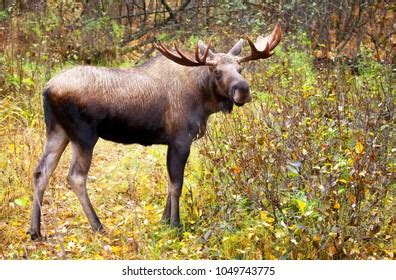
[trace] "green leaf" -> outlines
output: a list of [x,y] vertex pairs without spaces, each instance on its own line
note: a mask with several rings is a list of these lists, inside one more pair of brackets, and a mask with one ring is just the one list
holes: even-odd
[[29,201],[29,198],[27,197],[22,197],[17,199],[16,200],[15,198],[14,203],[17,205],[21,207],[26,207]]

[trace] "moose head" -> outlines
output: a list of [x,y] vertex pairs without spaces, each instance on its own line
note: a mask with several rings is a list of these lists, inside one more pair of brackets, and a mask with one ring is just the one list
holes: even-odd
[[211,43],[210,41],[207,47],[202,41],[199,41],[195,49],[195,57],[191,58],[182,51],[175,45],[176,54],[161,43],[154,45],[165,57],[181,65],[190,67],[201,66],[208,66],[211,73],[215,81],[217,92],[223,96],[229,98],[236,106],[242,106],[246,103],[252,100],[248,83],[242,76],[242,63],[254,60],[270,58],[274,53],[274,50],[281,40],[282,36],[281,24],[278,22],[271,34],[265,37],[259,36],[255,43],[246,35],[247,40],[249,44],[251,53],[245,56],[240,56],[245,41],[241,39],[226,53],[215,53],[210,49]]

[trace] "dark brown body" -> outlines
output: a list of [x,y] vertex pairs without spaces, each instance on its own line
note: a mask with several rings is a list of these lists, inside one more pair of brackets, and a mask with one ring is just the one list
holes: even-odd
[[178,226],[180,222],[179,213],[179,199],[183,182],[184,167],[188,157],[192,141],[204,135],[209,115],[219,111],[232,111],[233,101],[217,90],[216,82],[207,67],[198,67],[192,68],[179,65],[159,55],[140,67],[129,69],[116,69],[85,66],[75,68],[65,71],[49,81],[44,92],[44,107],[47,130],[47,141],[45,151],[34,173],[35,196],[31,228],[29,232],[33,238],[40,236],[40,222],[42,197],[50,176],[55,168],[66,145],[71,141],[73,148],[73,155],[68,180],[72,188],[76,193],[91,224],[95,231],[102,230],[102,226],[89,200],[86,188],[86,180],[91,162],[93,149],[99,137],[104,139],[126,144],[137,143],[144,145],[161,144],[168,145],[167,165],[169,176],[169,192],[163,219],[170,220],[172,225]]
[[[47,125],[51,125],[51,120],[61,125],[71,140],[81,143],[86,141],[88,131],[104,139],[126,144],[137,143],[144,145],[161,144],[169,144],[182,133],[191,140],[204,133],[207,120],[210,114],[223,110],[231,111],[232,107],[232,101],[216,92],[216,88],[207,67],[192,68],[181,66],[160,56],[139,67],[132,69],[116,69],[84,66],[71,69],[50,80],[47,86],[44,96],[45,100]],[[161,71],[149,71],[152,69],[161,69]]]

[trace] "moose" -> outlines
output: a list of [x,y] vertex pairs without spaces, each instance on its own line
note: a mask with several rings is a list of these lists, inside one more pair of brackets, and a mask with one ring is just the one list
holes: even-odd
[[241,106],[252,100],[248,82],[241,76],[241,63],[268,58],[274,54],[273,50],[280,42],[282,35],[281,24],[278,22],[270,35],[265,37],[259,36],[255,43],[246,35],[251,50],[249,55],[241,56],[244,40],[240,39],[228,53],[213,53],[210,42],[206,46],[201,40],[197,43],[194,54],[186,54],[175,45],[175,50],[170,50],[161,43],[154,43],[154,47],[161,53],[143,64],[129,69],[124,69],[88,66],[80,66],[64,71],[48,81],[43,92],[44,117],[46,126],[46,141],[44,151],[33,174],[33,185],[34,193],[31,226],[28,232],[33,240],[41,237],[40,229],[42,204],[44,192],[66,146],[70,141],[72,148],[72,158],[67,180],[78,198],[94,232],[103,232],[104,228],[93,208],[86,189],[87,175],[91,164],[94,147],[99,138],[125,144],[137,143],[143,145],[162,144],[167,145],[167,168],[169,179],[167,198],[162,220],[176,227],[180,226],[179,201],[182,191],[184,169],[189,155],[191,143],[205,134],[208,117],[215,112],[231,112],[234,105]]

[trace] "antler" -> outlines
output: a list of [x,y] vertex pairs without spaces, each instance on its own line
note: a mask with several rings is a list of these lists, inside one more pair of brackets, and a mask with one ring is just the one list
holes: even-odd
[[189,58],[175,45],[174,46],[177,53],[177,54],[171,51],[167,48],[161,43],[155,44],[157,43],[154,43],[154,47],[160,51],[164,56],[173,61],[181,65],[188,66],[195,66],[214,65],[214,63],[210,61],[206,61],[209,54],[209,49],[211,45],[211,41],[210,40],[202,57],[200,57],[198,43],[195,49],[195,61]]
[[246,35],[249,44],[252,52],[248,55],[239,59],[239,63],[249,61],[251,60],[264,59],[268,58],[274,54],[272,51],[279,43],[282,37],[282,30],[281,25],[279,20],[271,34],[265,37],[260,36],[257,38],[256,43],[253,43],[251,39]]

